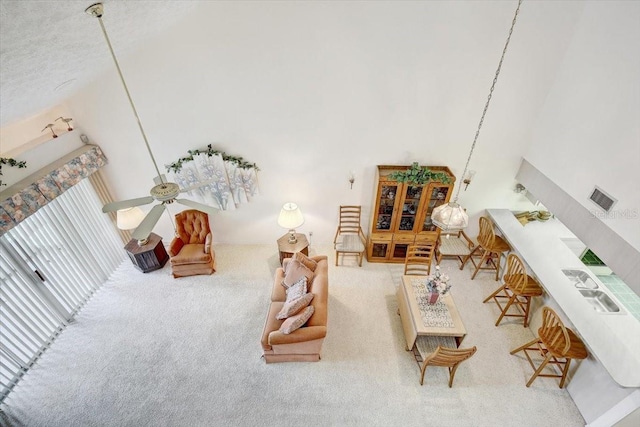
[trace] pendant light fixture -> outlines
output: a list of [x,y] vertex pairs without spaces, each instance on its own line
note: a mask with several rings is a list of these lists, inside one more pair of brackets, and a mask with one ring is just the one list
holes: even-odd
[[[457,202],[462,184],[459,184],[453,201],[435,208],[432,213],[431,218],[433,223],[443,231],[448,232],[452,232],[462,230],[468,226],[468,216],[464,209]],[[491,100],[493,92],[499,76],[501,68],[510,40],[517,18],[522,1],[523,0],[519,0],[512,22],[493,81],[490,90],[469,154],[462,175],[466,180],[469,164],[475,148],[481,128]],[[467,187],[471,180],[469,176],[468,182],[465,182]]]

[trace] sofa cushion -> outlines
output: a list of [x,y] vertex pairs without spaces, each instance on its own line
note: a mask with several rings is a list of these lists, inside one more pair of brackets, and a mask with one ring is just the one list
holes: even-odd
[[284,306],[276,316],[277,319],[282,320],[292,316],[298,313],[310,304],[315,294],[310,293],[306,293],[301,297],[293,300],[289,302],[285,302]]
[[295,252],[292,257],[292,260],[294,260],[298,261],[304,265],[306,267],[313,272],[314,272],[317,266],[317,262],[314,260],[310,258],[301,252]]
[[295,283],[303,276],[307,278],[307,282],[310,283],[312,282],[314,275],[313,271],[312,271],[299,261],[295,260],[291,260],[288,264],[282,284],[285,288],[289,288]]
[[303,310],[299,313],[286,319],[281,325],[279,330],[284,334],[289,334],[299,328],[302,327],[313,314],[314,310],[314,306],[308,306]]
[[290,302],[301,297],[307,293],[307,278],[303,275],[299,280],[286,290],[286,302]]

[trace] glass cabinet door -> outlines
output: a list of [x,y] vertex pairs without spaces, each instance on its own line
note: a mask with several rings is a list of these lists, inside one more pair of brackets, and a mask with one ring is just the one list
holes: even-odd
[[369,259],[386,259],[387,257],[390,245],[390,242],[373,242],[371,245],[370,255]]
[[437,227],[432,223],[431,216],[433,209],[447,202],[451,186],[438,186],[434,185],[434,186],[429,187],[428,193],[428,204],[421,230],[418,230],[422,232],[431,231],[437,231]]
[[401,208],[400,219],[397,228],[397,232],[409,232],[413,233],[417,227],[418,221],[417,219],[420,212],[420,203],[424,188],[421,186],[417,186],[407,185],[405,188],[401,204]]
[[397,193],[398,191],[398,184],[384,183],[380,185],[379,192],[379,202],[376,215],[377,215],[374,227],[374,231],[390,231],[393,225],[394,220],[393,215],[395,205],[399,196]]

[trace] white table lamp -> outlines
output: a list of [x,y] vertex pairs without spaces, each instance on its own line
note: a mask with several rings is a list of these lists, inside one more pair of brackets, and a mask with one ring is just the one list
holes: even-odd
[[284,204],[279,215],[278,220],[278,225],[284,228],[289,229],[289,233],[290,233],[288,242],[294,244],[292,243],[297,243],[297,239],[295,235],[295,228],[299,227],[304,224],[304,219],[300,209],[295,203],[288,202]]
[[[133,207],[129,208],[123,209],[117,211],[117,219],[116,224],[119,229],[126,230],[132,230],[138,227],[145,217],[147,215],[138,207]],[[142,246],[147,243],[144,241],[137,242]]]

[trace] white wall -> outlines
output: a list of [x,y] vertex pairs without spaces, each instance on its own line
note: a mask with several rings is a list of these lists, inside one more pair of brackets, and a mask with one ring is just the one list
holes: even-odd
[[[640,53],[640,2],[609,1],[605,2],[587,2],[566,54],[533,132],[532,141],[525,158],[564,190],[599,217],[612,229],[636,249],[640,251],[640,189],[637,178],[640,161]],[[596,184],[619,200],[607,216],[587,198]]]
[[[211,143],[217,148],[259,164],[261,195],[248,205],[216,216],[212,225],[216,242],[271,243],[285,232],[275,222],[283,202],[298,202],[307,220],[299,231],[314,231],[313,243],[327,243],[333,238],[339,204],[362,204],[368,217],[372,198],[375,164],[447,164],[457,175],[461,175],[516,6],[515,2],[201,2],[193,14],[133,56],[119,58],[157,160],[162,164],[176,160],[190,150]],[[509,207],[525,202],[523,196],[513,192],[514,176],[563,55],[583,5],[576,2],[524,2],[511,44],[470,168],[479,171],[460,201],[475,219],[485,207]],[[110,161],[105,171],[116,198],[123,199],[147,195],[155,174],[114,69],[68,102],[75,118],[93,142],[101,146]],[[167,218],[163,217],[155,231],[168,239],[173,232]],[[356,181],[351,191],[347,180],[350,170],[355,171]],[[105,16],[106,30],[117,16]],[[98,30],[87,37],[101,37]]]

